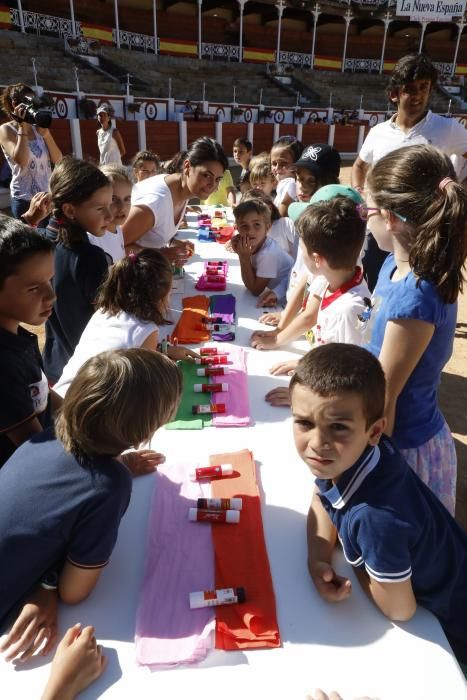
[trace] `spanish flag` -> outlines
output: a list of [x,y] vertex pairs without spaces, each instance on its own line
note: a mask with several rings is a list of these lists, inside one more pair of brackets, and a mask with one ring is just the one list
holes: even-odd
[[383,67],[383,72],[386,73],[392,72],[396,64],[396,60],[392,59],[386,59],[388,60],[384,60]]
[[340,58],[321,56],[316,55],[314,59],[313,66],[316,69],[321,69],[331,71],[333,70],[340,71],[342,67],[342,61]]
[[0,28],[5,29],[9,29],[11,26],[11,22],[10,7],[0,6]]
[[275,51],[271,50],[263,49],[247,48],[243,48],[243,60],[247,61],[256,62],[272,63],[275,62]]
[[195,42],[182,40],[160,39],[159,49],[159,53],[164,54],[177,55],[198,56],[198,44]]
[[100,41],[103,44],[113,44],[113,38],[112,29],[104,26],[85,23],[81,23],[81,28],[83,36],[87,39]]
[[455,74],[458,75],[467,75],[467,65],[463,64],[464,65],[459,65],[459,63],[456,67]]

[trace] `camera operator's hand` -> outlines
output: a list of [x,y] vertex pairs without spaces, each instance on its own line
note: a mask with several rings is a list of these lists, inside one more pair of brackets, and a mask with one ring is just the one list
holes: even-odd
[[29,135],[32,130],[32,126],[28,123],[24,121],[23,122],[26,111],[26,105],[22,103],[15,106],[13,110],[13,117],[19,117],[19,121],[20,129],[23,133]]

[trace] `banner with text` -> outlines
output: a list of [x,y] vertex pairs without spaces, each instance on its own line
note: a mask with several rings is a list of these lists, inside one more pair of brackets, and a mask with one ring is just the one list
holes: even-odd
[[450,21],[456,17],[463,16],[467,0],[397,0],[397,7],[396,16],[409,16],[412,21]]

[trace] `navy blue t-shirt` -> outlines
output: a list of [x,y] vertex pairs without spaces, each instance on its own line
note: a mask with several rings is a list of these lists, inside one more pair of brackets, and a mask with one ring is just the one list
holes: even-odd
[[42,362],[36,335],[19,326],[17,335],[0,327],[0,384],[1,390],[0,413],[0,466],[4,464],[17,447],[10,439],[6,433],[36,416],[44,429],[51,425],[51,409],[48,383],[43,371]]
[[46,324],[46,341],[43,355],[46,374],[51,382],[56,382],[62,374],[63,368],[72,355],[83,331],[95,310],[94,303],[97,291],[108,270],[108,259],[103,250],[89,242],[86,234],[83,230],[82,240],[70,248],[59,241],[55,250],[55,260],[54,289],[57,297],[52,314]]
[[459,642],[467,650],[467,535],[437,498],[408,465],[389,438],[383,437],[379,447],[368,448],[355,465],[342,474],[335,484],[330,480],[316,479],[321,501],[337,530],[347,561],[354,567],[364,567],[371,578],[383,582],[400,582],[410,578],[417,603],[431,611],[439,620],[451,642]]
[[98,568],[105,566],[115,545],[120,521],[128,506],[132,487],[132,476],[125,466],[111,457],[99,456],[79,462],[73,455],[66,453],[61,442],[55,438],[51,428],[20,446],[0,471],[0,628],[11,610],[17,606],[32,587],[38,583],[44,574],[55,567],[60,568],[67,560],[77,567]]

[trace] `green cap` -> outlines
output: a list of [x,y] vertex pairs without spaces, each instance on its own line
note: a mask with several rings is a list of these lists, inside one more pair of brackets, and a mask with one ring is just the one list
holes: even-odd
[[309,202],[294,202],[289,206],[287,216],[296,222],[305,209],[318,202],[331,200],[337,196],[346,196],[353,200],[356,204],[360,204],[364,202],[364,200],[360,193],[355,189],[348,186],[337,184],[331,184],[322,187],[315,192]]

